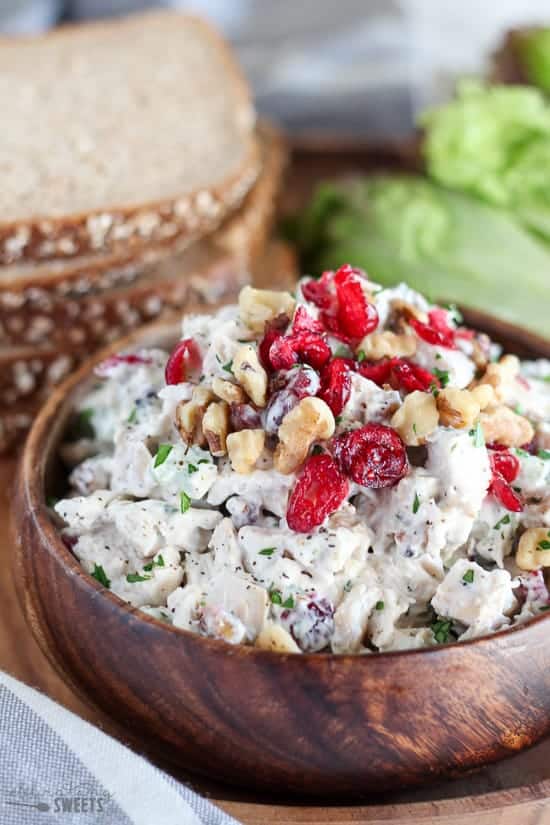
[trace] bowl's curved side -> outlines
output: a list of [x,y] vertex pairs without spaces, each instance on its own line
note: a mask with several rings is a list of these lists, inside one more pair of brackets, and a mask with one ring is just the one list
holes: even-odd
[[[19,470],[15,508],[19,589],[31,627],[48,653],[87,697],[117,720],[157,746],[164,757],[188,769],[249,787],[319,795],[355,794],[404,786],[466,770],[508,756],[531,744],[550,729],[550,649],[547,644],[547,622],[538,620],[527,628],[465,644],[414,652],[359,657],[287,656],[227,645],[168,628],[128,607],[90,578],[62,543],[43,502],[46,481],[54,470],[53,458],[74,398],[89,373],[89,365],[71,378],[53,395],[32,429]],[[131,338],[131,342],[168,344],[175,328],[161,325]]]

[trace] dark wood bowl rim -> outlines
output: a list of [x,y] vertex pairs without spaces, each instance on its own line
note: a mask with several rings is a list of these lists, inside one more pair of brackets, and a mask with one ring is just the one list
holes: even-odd
[[[337,662],[342,666],[367,667],[372,657],[386,659],[397,658],[404,660],[414,657],[443,656],[446,650],[457,648],[466,650],[473,646],[480,648],[499,642],[527,643],[530,629],[533,625],[550,619],[550,611],[500,631],[465,641],[408,650],[369,653],[368,655],[323,653],[286,654],[263,650],[247,645],[232,645],[224,641],[200,636],[184,629],[168,625],[132,606],[101,585],[84,570],[76,558],[64,544],[49,514],[45,499],[45,471],[52,447],[52,438],[55,432],[50,423],[74,391],[89,378],[92,368],[99,362],[115,352],[137,344],[143,338],[167,337],[173,329],[175,339],[178,334],[180,322],[161,321],[144,326],[105,348],[88,360],[74,373],[58,386],[39,413],[28,436],[20,461],[19,472],[24,505],[34,517],[48,552],[59,556],[70,574],[78,578],[79,584],[95,591],[111,601],[112,605],[123,614],[130,615],[165,632],[178,634],[219,654],[260,657],[278,661],[293,662],[292,667],[300,668],[303,661],[324,663]],[[542,353],[541,357],[550,357],[550,342],[515,325],[495,319],[488,315],[465,309],[465,313],[479,321],[485,321],[519,341],[524,340],[531,349]]]

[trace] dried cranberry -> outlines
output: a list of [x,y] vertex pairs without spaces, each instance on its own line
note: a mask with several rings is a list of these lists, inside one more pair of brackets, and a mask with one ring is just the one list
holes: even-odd
[[287,522],[290,529],[302,533],[307,533],[323,523],[328,516],[337,510],[349,493],[349,483],[332,457],[327,454],[312,455],[304,465],[290,496],[287,511]]
[[347,264],[338,269],[334,277],[338,305],[337,315],[339,330],[351,340],[359,340],[376,329],[378,325],[378,313],[375,306],[368,302],[358,277],[359,272]]
[[520,468],[520,464],[518,458],[505,449],[494,452],[489,452],[490,463],[493,474],[498,474],[503,477],[506,482],[511,483],[517,478]]
[[377,384],[379,387],[389,383],[393,359],[384,359],[377,362],[363,362],[358,365],[357,369],[360,375]]
[[335,416],[339,416],[348,400],[351,392],[351,371],[350,366],[353,362],[349,359],[339,358],[335,358],[325,365],[321,373],[321,388],[318,396],[327,403]]
[[299,367],[285,372],[279,373],[271,386],[271,396],[265,411],[264,420],[264,429],[270,434],[276,434],[284,416],[297,405],[300,400],[308,396],[313,396],[318,393],[320,386],[319,376],[313,369],[306,367]]
[[445,310],[438,308],[428,312],[429,322],[426,324],[415,318],[411,318],[409,322],[419,337],[430,344],[452,349],[456,348],[455,340],[456,330],[448,325],[448,315]]
[[396,389],[402,390],[408,393],[416,391],[426,392],[440,387],[440,382],[435,375],[416,364],[406,360],[397,358],[392,360],[389,383]]
[[239,431],[245,429],[260,429],[262,425],[260,412],[250,404],[244,403],[233,403],[230,407],[230,422],[232,431]]
[[282,337],[290,321],[289,317],[285,314],[281,314],[270,322],[266,324],[264,335],[260,341],[258,347],[259,359],[266,370],[273,370],[269,355],[270,349],[274,341]]
[[405,446],[398,434],[394,429],[384,425],[372,423],[358,429],[349,431],[338,437],[333,441],[334,456],[342,472],[364,487],[379,488],[394,486],[406,473],[408,468],[408,461]]
[[273,369],[290,369],[298,360],[312,366],[316,369],[321,369],[331,356],[331,350],[322,336],[313,332],[302,332],[278,338],[274,341],[269,350],[269,360]]
[[196,372],[200,369],[202,361],[200,349],[195,341],[190,337],[179,342],[169,357],[165,369],[165,376],[166,384],[171,385],[178,384],[188,380],[192,372]]
[[319,280],[311,279],[302,285],[302,293],[305,299],[321,309],[328,309],[333,305],[334,299],[334,295],[331,291],[331,285],[334,274],[331,270],[324,272]]
[[299,306],[296,311],[292,325],[292,333],[295,334],[306,332],[313,332],[321,335],[324,331],[322,323],[318,320],[312,317],[303,306]]
[[493,473],[492,480],[488,491],[495,496],[506,509],[513,512],[520,512],[522,509],[522,503],[520,498],[513,490],[503,476],[499,473]]

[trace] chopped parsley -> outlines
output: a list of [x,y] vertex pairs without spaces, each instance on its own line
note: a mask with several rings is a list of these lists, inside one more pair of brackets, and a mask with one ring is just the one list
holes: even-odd
[[415,435],[418,435],[417,431],[417,427],[416,422],[413,422],[412,428]]
[[274,590],[269,593],[271,603],[277,605],[282,605],[282,598],[281,594],[278,590]]
[[418,495],[415,491],[414,501],[413,502],[412,509],[413,515],[417,513],[420,507],[420,500]]
[[127,420],[128,425],[129,424],[135,424],[137,420],[137,408],[138,407],[134,406]]
[[323,448],[319,445],[315,445],[313,448],[312,453],[312,455],[320,455],[324,453],[324,452]]
[[471,568],[464,573],[462,580],[463,582],[468,584],[473,583],[474,579],[474,570]]
[[134,583],[143,582],[151,579],[153,577],[150,575],[143,575],[136,573],[128,573],[125,580],[129,583]]
[[429,389],[431,392],[433,396],[437,398],[439,394],[439,387],[434,383],[436,382],[432,382],[429,387]]
[[524,415],[524,409],[519,403],[514,407],[513,411],[518,415]]
[[540,449],[537,454],[538,457],[543,460],[550,460],[550,450]]
[[385,601],[380,600],[376,602],[375,607],[376,610],[379,611],[383,610],[385,605],[384,602]]
[[162,555],[159,554],[158,557],[143,567],[144,571],[148,572],[152,571],[154,567],[165,567],[165,563]]
[[349,593],[351,590],[353,585],[352,584],[351,580],[347,580],[345,584],[344,585],[343,589],[345,593]]
[[173,445],[167,444],[160,444],[154,460],[154,468],[162,465],[166,460],[173,448]]
[[94,408],[87,408],[79,411],[71,422],[68,431],[68,437],[70,441],[74,441],[85,438],[93,439],[95,436],[95,430],[92,423],[92,419],[94,415]]
[[203,458],[198,461],[199,466],[201,464],[209,464],[211,463],[209,459]]
[[191,474],[198,472],[198,468],[195,464],[189,463],[188,466],[188,473]]
[[462,314],[454,303],[447,304],[448,311],[452,318],[454,322],[458,325],[462,323],[464,319]]
[[233,374],[233,362],[231,359],[230,361],[223,365],[222,364],[222,369],[227,372]]
[[272,556],[276,549],[275,547],[269,547],[261,550],[259,552],[260,555],[268,557]]
[[343,419],[343,416],[340,415],[335,417],[335,422],[337,425],[341,423]]
[[189,509],[191,505],[191,499],[184,491],[180,491],[180,511],[182,514],[186,513]]
[[516,455],[522,457],[529,457],[530,453],[525,450],[520,448],[516,448],[515,451]]
[[438,644],[443,644],[447,642],[451,634],[451,627],[452,623],[451,620],[439,619],[430,626],[433,633],[435,640]]
[[511,520],[511,518],[509,514],[507,514],[501,518],[494,526],[493,528],[494,530],[498,530],[504,525],[510,524]]
[[447,370],[441,370],[437,368],[434,368],[433,372],[440,382],[443,388],[447,386],[449,382],[450,378],[449,371]]
[[283,602],[282,607],[286,609],[293,609],[295,605],[294,600],[292,596],[290,596]]
[[94,569],[91,574],[98,582],[108,589],[110,588],[111,583],[104,570],[103,566],[94,563]]
[[550,550],[550,542],[548,539],[550,539],[550,530],[547,534],[547,539],[544,539],[540,541],[537,545],[537,550],[540,550],[545,551]]
[[473,438],[474,444],[476,448],[485,446],[485,440],[483,430],[479,421],[478,421],[475,427],[469,431],[469,435]]
[[358,351],[356,358],[357,356],[357,360],[359,363],[363,362],[366,358],[366,354],[363,349]]

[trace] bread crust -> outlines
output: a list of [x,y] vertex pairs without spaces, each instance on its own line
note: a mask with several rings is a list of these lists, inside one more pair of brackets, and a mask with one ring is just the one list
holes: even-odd
[[[216,31],[198,18],[166,10],[135,15],[115,21],[84,24],[87,32],[92,26],[98,32],[124,26],[128,19],[147,25],[148,21],[169,18],[175,26],[183,21],[193,22],[215,44],[238,96],[244,120],[250,121],[242,160],[233,172],[210,186],[187,192],[181,192],[181,196],[144,203],[111,204],[99,209],[58,217],[36,216],[9,222],[0,222],[0,264],[6,265],[27,260],[41,261],[87,254],[98,250],[116,252],[136,252],[154,244],[164,244],[180,240],[192,241],[214,230],[228,214],[238,208],[257,178],[260,167],[259,149],[254,134],[254,116],[247,84],[226,43]],[[22,39],[28,43],[44,39],[64,39],[82,31],[84,27],[78,25],[64,26],[48,34]],[[1,38],[0,48],[16,48],[21,39]]]

